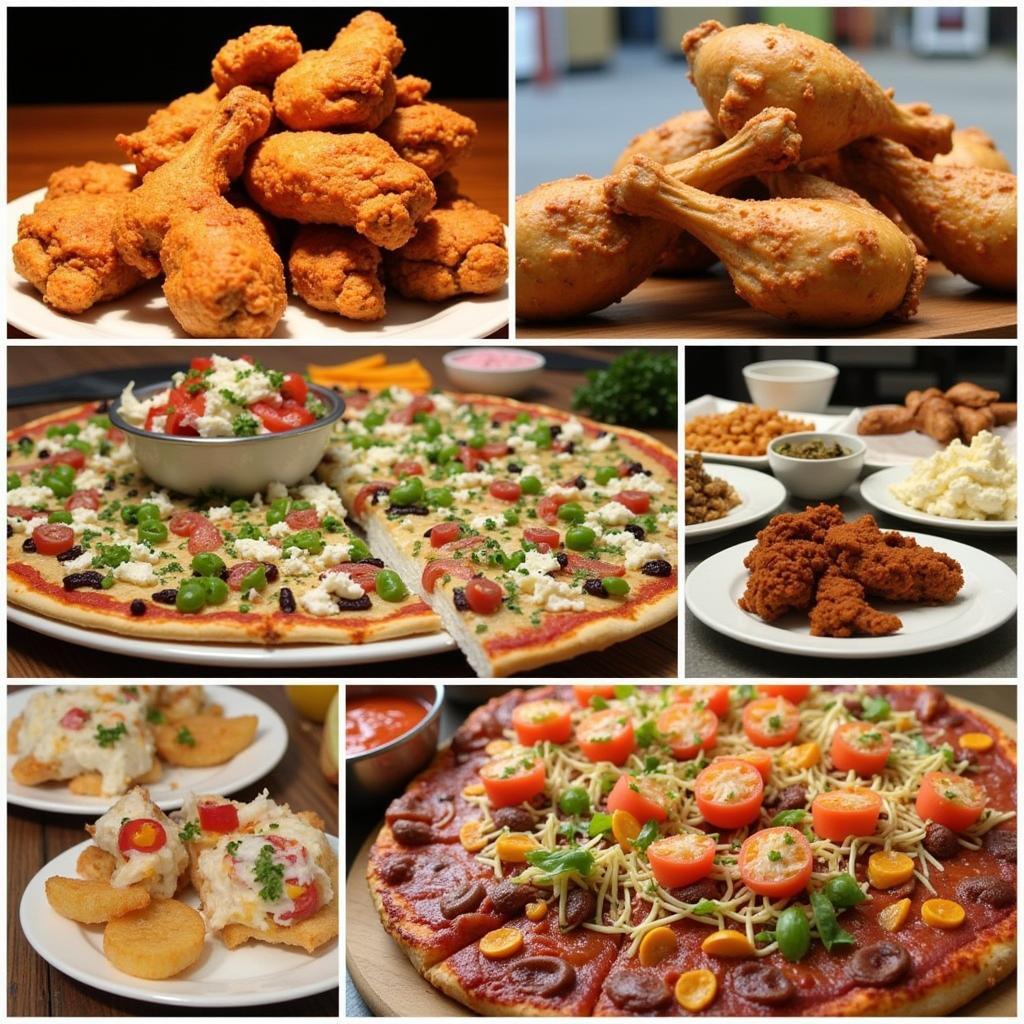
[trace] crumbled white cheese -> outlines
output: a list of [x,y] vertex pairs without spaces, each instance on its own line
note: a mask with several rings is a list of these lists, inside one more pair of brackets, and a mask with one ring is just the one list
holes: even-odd
[[583,611],[586,606],[580,591],[575,591],[567,584],[546,575],[535,575],[531,574],[522,578],[519,583],[520,594],[525,602],[531,603],[551,612],[570,611]]
[[339,564],[351,562],[351,545],[347,543],[327,543],[320,555],[314,557],[314,564],[320,571]]
[[666,549],[660,544],[647,541],[638,541],[632,533],[622,532],[621,537],[616,536],[616,543],[621,545],[624,551],[626,568],[632,570],[640,569],[644,563],[651,560],[663,558],[667,555]]
[[272,524],[267,530],[268,535],[273,538],[281,538],[290,535],[293,531],[286,521],[283,521]]
[[333,488],[321,483],[302,484],[297,490],[301,499],[311,502],[321,518],[331,515],[343,519],[345,515],[344,505],[339,495]]
[[677,531],[677,512],[665,512],[659,514],[656,518],[658,523],[665,528],[671,531]]
[[147,562],[154,565],[159,563],[160,559],[159,553],[145,543],[131,543],[130,548],[130,555],[133,560],[141,562]]
[[281,548],[260,538],[243,538],[235,541],[235,549],[238,556],[244,560],[265,561],[279,561],[282,556]]
[[494,475],[487,472],[479,472],[473,471],[460,474],[455,478],[462,488],[471,488],[490,483],[494,480]]
[[362,587],[343,572],[329,574],[325,579],[321,580],[317,587],[300,596],[299,603],[303,609],[313,615],[322,616],[338,614],[340,610],[334,598],[336,596],[344,599],[355,600],[363,596],[365,592]]
[[478,531],[492,530],[497,528],[497,516],[484,514],[475,516],[470,523],[471,528]]
[[579,498],[580,492],[575,486],[567,487],[560,484],[552,484],[544,491],[545,495],[553,497],[563,497],[569,499]]
[[95,524],[98,520],[98,514],[96,509],[81,507],[72,509],[70,513],[74,524]]
[[27,506],[44,505],[54,498],[54,493],[49,487],[41,486],[26,485],[6,491],[6,498],[8,506],[15,505]]
[[616,501],[609,501],[597,510],[597,515],[601,522],[606,525],[624,525],[631,521],[634,515],[626,506]]
[[84,571],[91,567],[94,556],[93,551],[85,551],[75,559],[62,563],[62,570],[66,573],[75,573]]
[[150,586],[158,581],[152,565],[147,562],[133,561],[127,561],[113,568],[112,573],[116,580],[138,586]]
[[151,503],[157,506],[161,519],[167,519],[174,515],[175,508],[168,495],[166,490],[152,491],[145,500],[146,503]]
[[615,434],[608,432],[601,436],[596,438],[589,442],[589,451],[604,452],[615,440]]
[[450,397],[442,393],[432,393],[429,397],[433,403],[436,411],[445,414],[449,414],[453,412],[455,408],[455,404]]
[[562,424],[562,428],[558,436],[560,441],[575,441],[581,439],[584,435],[584,427],[577,418],[573,417]]
[[550,552],[541,552],[537,550],[526,551],[524,562],[517,566],[515,572],[520,575],[542,576],[557,571],[561,568],[556,556]]
[[131,381],[122,391],[120,404],[117,410],[118,414],[128,423],[137,427],[143,427],[151,409],[157,406],[166,404],[169,394],[169,390],[165,390],[141,401],[134,394],[135,381]]
[[7,516],[7,523],[15,533],[27,533],[31,534],[36,527],[47,523],[48,517],[46,514],[30,516],[27,520],[16,516]]
[[278,499],[288,497],[288,489],[284,484],[279,481],[271,481],[266,488],[266,498],[269,503]]
[[106,481],[106,476],[97,472],[93,469],[87,467],[76,474],[74,483],[77,490],[85,490],[94,489],[101,490],[105,487]]
[[594,490],[601,495],[610,497],[626,490],[636,490],[643,491],[649,494],[661,494],[665,487],[651,476],[638,473],[631,476],[612,478],[605,486],[595,486]]
[[227,520],[232,517],[232,512],[230,506],[216,506],[207,510],[206,515],[211,522],[217,522]]
[[279,566],[281,573],[288,576],[304,576],[309,575],[313,572],[313,568],[309,563],[304,553],[295,548],[290,548],[290,553],[289,557],[282,559]]

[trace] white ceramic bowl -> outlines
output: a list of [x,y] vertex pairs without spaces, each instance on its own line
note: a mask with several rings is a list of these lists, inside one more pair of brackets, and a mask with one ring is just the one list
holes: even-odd
[[773,360],[751,364],[743,368],[743,375],[750,395],[754,403],[762,407],[799,412],[822,412],[827,405],[839,373],[838,368],[831,364],[810,360]]
[[[482,347],[457,349],[444,355],[443,362],[447,376],[451,383],[462,390],[509,397],[521,394],[530,387],[545,365],[545,358],[539,353],[531,350],[515,348]],[[513,351],[517,356],[528,357],[531,362],[520,367],[506,369],[498,367],[479,368],[460,365],[459,359],[472,352],[477,358],[489,354],[502,356]]]
[[[183,437],[154,433],[126,423],[118,413],[119,397],[111,402],[108,412],[112,425],[125,432],[127,442],[144,474],[161,487],[187,495],[221,492],[231,496],[251,496],[276,480],[289,487],[311,474],[320,461],[330,441],[333,426],[342,414],[345,404],[340,395],[328,389],[310,384],[310,389],[325,404],[326,414],[313,424],[285,432],[243,437],[207,438]],[[135,390],[140,401],[171,387],[170,381]]]
[[[785,434],[769,443],[767,454],[771,471],[793,496],[805,499],[817,500],[838,497],[857,479],[865,461],[866,443],[854,435],[818,432]],[[778,445],[809,440],[835,441],[849,451],[849,455],[828,459],[806,459],[783,455],[776,450]]]

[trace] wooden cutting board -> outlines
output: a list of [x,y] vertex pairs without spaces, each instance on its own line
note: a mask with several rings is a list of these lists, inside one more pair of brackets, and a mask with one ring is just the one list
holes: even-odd
[[[617,303],[590,315],[561,322],[517,322],[516,337],[521,340],[542,338],[557,341],[580,338],[591,340],[691,338],[729,339],[822,337],[823,328],[796,328],[751,308],[735,294],[730,281],[720,264],[706,273],[687,278],[651,277]],[[1017,312],[1016,297],[983,290],[931,261],[917,316],[908,321],[886,320],[848,332],[826,331],[831,338],[935,339],[1016,337]]]
[[[376,829],[363,845],[349,874],[346,885],[346,957],[348,970],[360,994],[375,1016],[428,1017],[450,1017],[475,1016],[470,1010],[436,990],[418,973],[401,949],[384,931],[372,902],[365,878],[370,848],[376,837]],[[1016,974],[1011,974],[995,987],[972,1001],[951,1016],[994,1017],[1016,1017]],[[1016,723],[1003,715],[968,701],[960,701],[990,720],[1007,734],[1016,738]]]

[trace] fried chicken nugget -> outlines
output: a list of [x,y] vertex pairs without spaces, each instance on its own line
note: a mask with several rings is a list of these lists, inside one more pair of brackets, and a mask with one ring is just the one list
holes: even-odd
[[340,31],[329,49],[307,51],[298,62],[280,74],[275,83],[273,95],[275,113],[284,124],[295,130],[308,130],[342,127],[352,130],[373,130],[392,112],[396,101],[396,85],[393,72],[404,52],[404,46],[393,24],[376,12],[366,11],[356,16]]
[[112,195],[130,192],[139,185],[139,177],[116,164],[88,161],[82,165],[67,166],[51,173],[48,180],[48,188],[44,199],[54,199],[66,195],[76,195],[84,193],[94,195]]
[[396,79],[396,107],[408,107],[423,102],[432,88],[432,83],[427,79],[413,75],[406,75]]
[[121,256],[111,238],[112,227],[131,194],[93,194],[85,192],[64,195],[38,203],[32,213],[23,215],[18,222],[18,241],[13,248],[14,268],[41,293],[46,304],[63,313],[80,315],[95,304],[116,298],[132,290],[142,282],[142,275]]
[[216,85],[211,85],[201,93],[187,93],[150,115],[145,128],[130,134],[118,134],[114,142],[121,148],[128,160],[134,163],[139,177],[144,177],[176,156],[204,122],[217,110],[220,95]]
[[60,916],[85,924],[98,924],[122,917],[132,912],[138,912],[150,904],[150,894],[143,886],[114,887],[107,881],[93,878],[75,879],[55,876],[45,880],[45,890],[48,903]]
[[116,867],[116,861],[113,855],[93,844],[89,844],[81,853],[76,863],[76,870],[83,878],[104,881],[109,881]]
[[50,781],[58,781],[61,777],[58,763],[51,762],[40,762],[33,755],[28,755],[19,759],[12,767],[12,775],[19,784],[29,786],[34,786]]
[[254,146],[243,178],[249,194],[256,203],[272,215],[304,223],[321,223],[352,227],[375,244],[387,249],[396,249],[411,239],[417,224],[435,203],[435,191],[427,175],[420,168],[401,159],[388,143],[372,133],[335,134],[317,131],[283,132],[265,138]]
[[359,321],[379,321],[385,314],[385,293],[380,277],[381,254],[378,247],[354,231],[330,225],[303,225],[294,237],[288,266],[294,292],[316,309],[337,313],[344,317]]
[[187,767],[207,767],[221,764],[229,760],[250,745],[257,731],[258,721],[257,716],[242,716],[235,718],[225,718],[209,715],[194,715],[183,718],[174,724],[158,725],[154,731],[157,750],[161,757],[170,764]]
[[431,102],[422,102],[417,104],[397,108],[379,127],[378,134],[393,147],[400,157],[420,167],[433,179],[451,168],[468,153],[477,135],[477,126],[473,120],[444,105]]
[[276,945],[299,946],[311,954],[338,935],[339,924],[338,905],[338,861],[332,854],[330,864],[324,865],[331,880],[333,899],[310,917],[290,926],[280,926],[270,919],[268,930],[262,930],[239,924],[228,924],[220,931],[220,937],[227,949],[234,949],[252,939]]
[[197,962],[202,953],[206,932],[204,920],[196,910],[174,899],[153,901],[145,908],[110,921],[104,930],[103,949],[108,960],[121,971],[136,977],[159,980],[177,975]]
[[242,35],[227,42],[215,56],[211,69],[212,77],[222,96],[238,85],[256,86],[261,85],[272,85],[280,74],[296,63],[302,57],[302,47],[294,31],[288,26],[263,25],[254,27]]
[[508,259],[503,226],[498,216],[460,199],[453,206],[433,210],[424,217],[411,241],[385,259],[388,281],[406,298],[438,302],[463,294],[488,294],[501,288],[508,276]]

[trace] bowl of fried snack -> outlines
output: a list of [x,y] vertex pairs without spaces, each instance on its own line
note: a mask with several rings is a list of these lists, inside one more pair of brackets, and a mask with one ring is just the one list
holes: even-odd
[[692,451],[748,457],[764,456],[771,441],[784,434],[814,430],[814,424],[790,418],[775,408],[762,408],[756,405],[741,404],[726,412],[696,416],[685,424],[685,443],[687,450]]
[[796,497],[815,500],[838,496],[857,479],[865,461],[866,445],[862,440],[851,435],[814,432],[790,434],[775,440],[768,446],[769,467],[776,477]]

